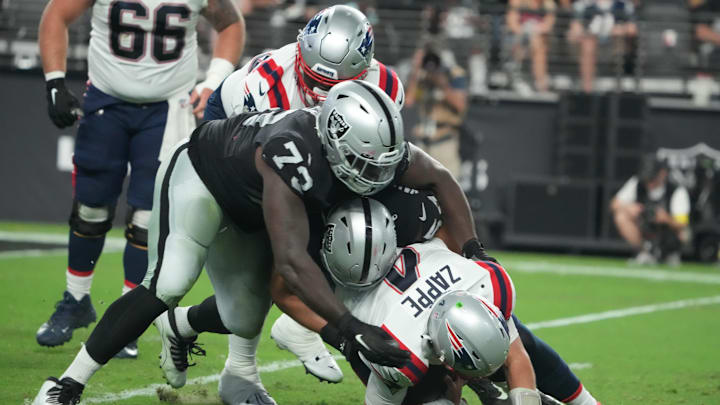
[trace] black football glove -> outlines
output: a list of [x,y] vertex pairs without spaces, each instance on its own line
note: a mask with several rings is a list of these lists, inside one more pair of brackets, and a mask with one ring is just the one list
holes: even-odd
[[47,97],[48,105],[48,111],[51,121],[59,128],[65,128],[73,125],[82,114],[78,100],[74,94],[66,88],[64,78],[56,78],[46,82]]
[[497,260],[493,257],[489,256],[485,250],[483,245],[475,238],[469,240],[463,245],[462,249],[462,253],[464,257],[475,261],[491,261],[499,264]]
[[[385,331],[378,327],[366,324],[360,321],[348,312],[340,318],[337,324],[337,329],[339,337],[335,337],[335,343],[327,342],[342,351],[346,358],[350,358],[354,352],[362,353],[367,360],[378,365],[393,367],[402,367],[410,358],[410,353],[397,347],[396,343]],[[326,326],[321,334],[328,335],[328,331]],[[327,335],[322,337],[327,341],[332,339],[327,339]]]

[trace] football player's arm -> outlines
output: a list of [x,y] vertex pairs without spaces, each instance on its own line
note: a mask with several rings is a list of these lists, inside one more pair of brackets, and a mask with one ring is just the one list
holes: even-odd
[[353,316],[343,304],[336,298],[318,266],[307,252],[309,237],[309,225],[306,210],[303,202],[273,169],[263,160],[262,149],[258,148],[255,155],[255,165],[263,180],[263,213],[273,252],[273,270],[282,276],[290,291],[301,299],[306,305],[336,328],[343,336],[356,342],[358,349],[369,360],[383,365],[394,366],[404,364],[411,354],[393,345],[391,337],[380,328],[363,323]]
[[449,236],[445,242],[451,250],[459,253],[466,242],[476,238],[474,223],[468,202],[460,186],[449,171],[441,164],[419,148],[408,142],[409,152],[409,161],[408,170],[398,179],[399,184],[421,189],[431,189],[437,198],[443,213],[443,226],[448,231],[444,234]]
[[44,10],[39,27],[39,36],[38,40],[46,83],[46,93],[48,105],[48,113],[53,123],[60,128],[64,128],[73,125],[81,114],[80,105],[77,98],[65,85],[66,61],[68,42],[68,28],[71,23],[83,14],[86,10],[92,6],[93,0],[51,0],[47,5]]
[[47,74],[53,72],[66,72],[66,59],[68,43],[68,26],[83,14],[86,10],[92,6],[94,0],[51,0],[46,6],[42,15],[39,27],[39,35],[38,40],[43,67],[44,72]]
[[512,318],[509,318],[508,325],[511,339],[512,339],[507,357],[505,363],[508,385],[510,389],[509,395],[513,405],[541,405],[540,397],[536,390],[536,383],[534,371],[531,361],[518,334],[517,329]]
[[286,314],[293,318],[293,319],[306,328],[317,333],[321,333],[321,330],[327,325],[327,321],[318,315],[302,302],[299,297],[292,293],[287,286],[283,277],[277,272],[272,272],[270,289],[273,302]]
[[225,78],[232,73],[243,52],[245,43],[245,25],[243,17],[240,13],[232,0],[208,0],[207,7],[200,12],[212,25],[218,34],[214,49],[213,56],[204,81],[198,84],[191,94],[191,101],[195,106],[193,112],[197,117],[201,118],[209,97]]

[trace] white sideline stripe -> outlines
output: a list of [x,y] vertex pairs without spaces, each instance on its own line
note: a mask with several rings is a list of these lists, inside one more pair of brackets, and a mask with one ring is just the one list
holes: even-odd
[[[114,402],[129,399],[138,396],[151,396],[156,395],[156,389],[161,388],[171,389],[168,384],[152,384],[144,388],[131,390],[125,390],[118,393],[111,393],[91,398],[81,401],[81,405],[86,404]],[[303,364],[298,360],[285,360],[272,362],[258,367],[258,371],[262,373],[271,373],[301,366]],[[186,385],[200,385],[218,381],[220,378],[220,373],[207,376],[193,378],[187,381]],[[335,358],[339,359],[344,357],[336,354]]]
[[[634,307],[553,320],[526,324],[527,327],[534,330],[546,328],[559,327],[592,322],[608,319],[617,318],[668,310],[697,306],[720,304],[720,295],[709,297],[683,300],[665,303]],[[85,400],[80,404],[101,403],[124,400],[137,396],[154,396],[158,387],[167,387],[167,384],[153,384],[147,387],[139,389],[122,391],[118,393],[111,393]],[[297,360],[273,362],[257,368],[262,373],[269,373],[300,366],[301,362]],[[219,374],[189,379],[187,384],[203,384],[219,381]],[[592,367],[592,363],[572,363],[570,367],[578,370]],[[343,357],[336,355],[336,360]]]
[[641,279],[655,281],[672,281],[702,283],[720,284],[720,274],[709,274],[693,272],[685,272],[635,268],[631,266],[625,267],[616,267],[594,266],[563,264],[558,264],[539,261],[517,261],[507,260],[507,268],[510,273],[514,272],[535,273],[549,273],[563,275],[576,275],[610,277]]
[[526,324],[529,329],[535,330],[573,325],[594,322],[602,320],[627,317],[637,315],[684,308],[690,307],[720,304],[720,295],[716,296],[682,300],[664,303],[633,307],[608,311],[552,320]]
[[67,248],[63,248],[61,249],[32,249],[20,250],[8,251],[0,252],[0,259],[24,258],[31,257],[40,257],[47,256],[62,255],[67,254]]
[[[19,242],[46,244],[55,244],[67,246],[68,242],[68,236],[61,234],[52,234],[29,232],[14,232],[0,231],[0,241]],[[0,260],[5,259],[40,257],[63,255],[67,255],[67,248],[58,248],[54,249],[30,249],[16,250],[0,252]],[[122,238],[112,237],[106,238],[103,253],[123,251],[126,241]]]
[[[18,232],[0,231],[0,241],[19,242],[46,244],[51,244],[68,245],[68,234],[53,234],[37,232]],[[105,246],[113,248],[123,248],[125,245],[125,239],[117,237],[107,237],[105,241]]]
[[581,370],[590,368],[594,367],[592,363],[569,363],[568,366],[573,370]]

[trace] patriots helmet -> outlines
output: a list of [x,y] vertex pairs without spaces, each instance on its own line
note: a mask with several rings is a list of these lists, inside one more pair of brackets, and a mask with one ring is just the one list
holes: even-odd
[[427,327],[427,333],[430,339],[433,352],[442,362],[464,377],[471,378],[488,376],[495,372],[505,361],[509,351],[509,334],[507,324],[501,313],[494,305],[483,298],[465,291],[454,291],[446,294],[438,299],[432,308]]
[[406,156],[406,145],[403,134],[403,120],[397,106],[383,90],[372,84],[359,80],[354,80],[341,83],[332,87],[317,116],[316,126],[325,150],[327,160],[335,176],[353,192],[365,196],[377,193],[393,181],[396,170]]
[[392,215],[386,207],[376,200],[365,198],[357,198],[342,203],[334,208],[328,216],[320,254],[322,263],[335,282],[343,286],[358,289],[370,287],[382,280],[391,268],[396,258],[396,233]]
[[329,89],[334,85],[346,80],[361,79],[365,77],[374,55],[374,37],[371,25],[365,15],[355,8],[343,5],[336,5],[322,10],[315,15],[298,35],[295,69],[298,85],[305,95],[310,104],[314,105],[324,100]]

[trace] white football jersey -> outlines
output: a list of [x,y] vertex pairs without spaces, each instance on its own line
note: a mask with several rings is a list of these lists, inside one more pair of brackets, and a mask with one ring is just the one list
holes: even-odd
[[355,290],[337,287],[336,293],[355,317],[364,322],[380,327],[396,340],[400,347],[411,352],[411,358],[403,368],[396,368],[380,366],[365,361],[372,371],[366,393],[365,403],[369,405],[401,403],[406,388],[418,383],[426,373],[430,364],[421,336],[426,333],[430,309],[439,297],[450,291],[467,291],[485,298],[494,304],[503,314],[508,323],[511,342],[518,338],[518,333],[511,316],[515,302],[515,290],[509,275],[500,265],[490,262],[475,262],[456,254],[448,249],[442,240],[437,238],[430,241],[411,245],[402,249],[394,267],[379,285],[369,290]]
[[[276,108],[285,110],[302,108],[310,106],[298,84],[295,69],[295,63],[297,43],[290,43],[281,48],[257,55],[244,66],[227,77],[223,83],[220,92],[221,101],[226,115],[230,117],[246,112],[261,111]],[[377,85],[385,91],[401,109],[404,101],[404,89],[396,73],[385,65],[373,59],[364,80]]]
[[92,10],[92,27],[88,59],[89,77],[92,84],[105,93],[126,101],[140,103],[163,101],[183,91],[189,92],[195,83],[198,69],[196,27],[200,11],[207,6],[207,0],[181,0],[170,2],[159,0],[134,0],[130,1],[96,0]]

